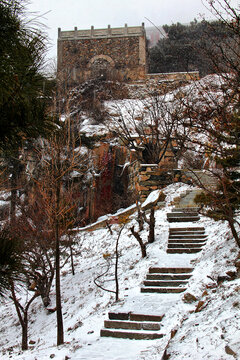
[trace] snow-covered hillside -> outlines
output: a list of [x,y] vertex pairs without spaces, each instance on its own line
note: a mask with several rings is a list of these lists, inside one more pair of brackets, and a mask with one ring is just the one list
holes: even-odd
[[[220,360],[237,359],[240,351],[240,302],[239,298],[240,286],[240,279],[218,281],[220,276],[236,271],[235,263],[238,256],[238,249],[225,222],[216,222],[204,217],[200,218],[199,226],[204,226],[208,237],[208,241],[202,252],[195,254],[166,254],[169,224],[165,216],[171,207],[171,200],[190,187],[181,183],[165,187],[166,199],[166,207],[156,211],[156,242],[147,246],[147,258],[142,259],[139,245],[130,233],[129,229],[133,224],[137,224],[134,213],[131,221],[126,225],[121,234],[119,246],[120,253],[119,268],[120,301],[116,303],[113,295],[96,287],[93,280],[105,270],[107,262],[114,256],[115,243],[119,230],[119,224],[112,225],[113,235],[105,228],[90,232],[82,231],[78,233],[79,255],[75,260],[76,274],[72,277],[69,263],[62,271],[62,292],[65,338],[65,345],[56,347],[56,314],[45,311],[39,298],[32,304],[29,317],[29,332],[30,350],[21,352],[21,328],[12,302],[7,299],[1,300],[0,313],[0,339],[1,359],[32,360],[58,359],[87,360],[160,360],[167,345],[171,360],[200,360],[205,359]],[[164,335],[160,340],[135,340],[100,338],[100,331],[109,311],[117,310],[156,314],[164,314],[161,331]],[[194,268],[193,275],[189,282],[186,292],[179,294],[140,294],[140,285],[151,265],[160,266],[190,266]],[[114,291],[113,266],[105,278],[104,286]],[[195,301],[186,300],[185,293],[195,296]],[[142,239],[147,240],[147,225],[142,234]],[[54,287],[51,294],[53,309],[54,305]]]

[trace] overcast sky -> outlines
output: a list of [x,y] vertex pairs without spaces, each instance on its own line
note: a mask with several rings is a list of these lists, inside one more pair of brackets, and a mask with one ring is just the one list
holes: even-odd
[[[200,21],[202,16],[209,18],[211,15],[202,3],[207,0],[30,0],[29,11],[41,14],[48,13],[40,20],[48,27],[47,31],[52,45],[49,53],[49,57],[56,57],[57,30],[59,26],[63,30],[73,30],[76,25],[80,29],[89,29],[92,25],[96,28],[106,28],[109,24],[113,27],[124,26],[125,22],[130,26],[139,26],[143,21],[146,26],[152,26],[148,19],[156,25],[169,24],[179,22],[186,23],[191,21],[195,18]],[[236,6],[239,4],[239,0],[229,0]]]

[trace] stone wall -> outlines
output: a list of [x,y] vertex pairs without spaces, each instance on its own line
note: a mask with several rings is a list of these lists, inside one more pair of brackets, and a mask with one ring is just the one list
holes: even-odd
[[177,163],[175,157],[170,148],[168,148],[165,153],[159,164],[141,164],[138,160],[132,163],[129,169],[129,191],[136,192],[136,196],[140,195],[140,201],[144,201],[150,193],[155,190],[160,189],[173,182],[175,175],[173,169],[177,167]]
[[126,25],[122,28],[111,28],[110,26],[106,29],[94,29],[92,26],[91,30],[77,30],[77,28],[73,31],[62,31],[59,28],[58,37],[58,75],[64,73],[63,76],[73,82],[77,82],[100,75],[118,77],[128,80],[145,79],[147,63],[146,56],[146,38],[144,24],[140,27],[129,27]]
[[199,72],[197,71],[193,71],[195,72],[178,72],[166,73],[146,74],[146,80],[149,81],[153,80],[157,82],[166,81],[192,81],[199,80]]

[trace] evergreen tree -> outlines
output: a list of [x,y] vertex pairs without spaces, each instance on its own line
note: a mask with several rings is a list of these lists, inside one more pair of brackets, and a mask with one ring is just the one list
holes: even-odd
[[179,23],[170,25],[164,25],[164,29],[167,34],[167,38],[161,39],[155,47],[150,50],[150,72],[186,72],[199,70],[201,75],[206,75],[207,73],[216,72],[216,68],[209,59],[208,54],[211,53],[213,47],[216,48],[216,44],[220,45],[228,39],[231,39],[233,35],[227,26],[221,21],[208,22],[204,21],[198,22],[195,20],[189,24],[191,25],[184,25]]
[[45,49],[45,38],[42,32],[26,27],[23,20],[24,8],[24,2],[15,0],[13,1],[0,1],[0,111],[1,115],[0,122],[1,127],[0,142],[0,148],[13,146],[18,147],[21,142],[27,138],[35,137],[42,133],[46,130],[46,126],[50,125],[50,120],[46,112],[46,108],[49,98],[47,91],[46,80],[40,71],[43,64],[43,57]]
[[23,269],[21,262],[21,250],[19,242],[11,235],[7,228],[0,230],[0,296],[3,296],[11,287],[12,282],[16,280],[21,280],[21,273]]

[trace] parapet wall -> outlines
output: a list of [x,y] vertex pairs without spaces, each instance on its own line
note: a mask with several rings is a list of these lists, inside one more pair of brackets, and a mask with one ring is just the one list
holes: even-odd
[[58,39],[67,40],[81,39],[100,38],[104,37],[105,38],[111,38],[124,36],[144,36],[145,34],[144,24],[142,24],[142,26],[129,27],[126,23],[124,27],[117,28],[113,28],[109,25],[108,24],[108,28],[99,29],[95,29],[94,26],[91,26],[91,29],[83,30],[78,30],[76,26],[73,31],[62,31],[60,27],[58,30]]

